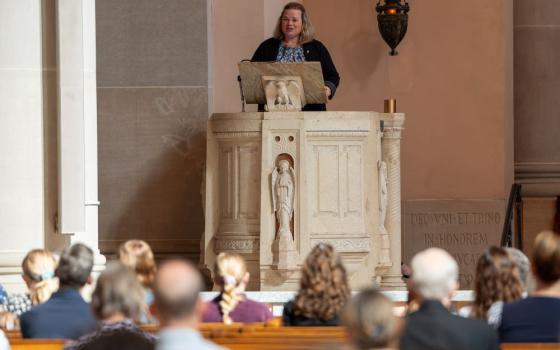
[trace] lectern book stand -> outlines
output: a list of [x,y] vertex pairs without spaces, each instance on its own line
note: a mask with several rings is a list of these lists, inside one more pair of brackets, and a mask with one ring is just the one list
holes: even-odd
[[320,62],[290,63],[264,62],[239,62],[239,69],[241,80],[241,85],[246,103],[251,104],[265,104],[265,110],[270,112],[277,111],[300,111],[307,104],[326,104],[326,98]]

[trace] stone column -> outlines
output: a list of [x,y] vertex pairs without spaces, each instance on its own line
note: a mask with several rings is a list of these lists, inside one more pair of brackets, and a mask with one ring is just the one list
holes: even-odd
[[20,276],[22,259],[29,249],[44,247],[44,177],[43,173],[44,153],[43,120],[45,102],[43,93],[44,73],[42,58],[42,14],[41,1],[21,0],[23,1],[0,1],[0,41],[2,45],[0,52],[0,244],[0,283],[11,291],[23,290],[23,281]]
[[387,169],[387,188],[388,192],[387,207],[385,226],[390,236],[390,254],[392,266],[388,270],[381,278],[381,288],[393,290],[406,288],[401,276],[401,192],[400,151],[401,135],[405,120],[404,114],[396,113],[385,113],[380,116],[384,124],[382,142],[382,160],[386,163]]
[[96,46],[95,1],[85,0],[57,0],[57,24],[59,83],[59,200],[60,233],[71,234],[71,243],[82,242],[92,248],[96,254],[96,264],[99,269],[106,260],[98,251],[98,210],[99,206],[97,176],[97,108],[96,81]]

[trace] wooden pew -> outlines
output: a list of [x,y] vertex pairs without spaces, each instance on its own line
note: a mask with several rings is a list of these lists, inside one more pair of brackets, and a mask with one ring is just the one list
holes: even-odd
[[[224,347],[234,350],[300,350],[308,349],[312,350],[319,349],[332,350],[349,348],[349,343],[345,329],[341,327],[287,327],[279,326],[277,322],[271,322],[267,324],[244,324],[238,323],[230,325],[226,325],[219,323],[200,324],[200,330],[204,337]],[[10,342],[12,350],[61,350],[64,344],[64,340],[51,340],[43,339],[35,340],[21,339],[20,331],[8,331],[6,334]],[[543,350],[560,349],[560,344],[529,343],[525,344],[517,343],[501,344],[501,350]],[[154,324],[140,327],[145,331],[156,334],[160,328]]]
[[501,346],[501,350],[550,350],[554,349],[556,350],[560,349],[560,343],[502,343]]
[[62,350],[64,345],[65,340],[37,339],[23,339],[11,339],[10,344],[11,350]]

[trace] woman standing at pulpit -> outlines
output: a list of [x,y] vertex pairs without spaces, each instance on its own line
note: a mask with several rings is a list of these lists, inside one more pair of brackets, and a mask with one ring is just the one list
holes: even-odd
[[[296,2],[291,2],[284,6],[283,10],[279,18],[273,37],[268,39],[259,45],[252,58],[252,62],[267,62],[271,61],[284,62],[294,62],[317,61],[321,63],[326,95],[328,99],[332,99],[339,84],[340,78],[335,66],[327,49],[320,41],[314,39],[314,29],[310,21],[304,6]],[[325,111],[327,107],[323,104],[307,104],[302,111]],[[259,106],[260,111],[263,106]]]

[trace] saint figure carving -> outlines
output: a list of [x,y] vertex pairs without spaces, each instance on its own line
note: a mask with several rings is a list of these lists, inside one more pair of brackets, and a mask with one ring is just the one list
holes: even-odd
[[380,182],[379,191],[379,199],[380,197],[379,206],[379,220],[382,231],[386,231],[385,226],[387,206],[388,200],[387,177],[387,167],[386,162],[382,161],[378,161],[379,179],[379,184]]
[[275,168],[272,174],[272,190],[273,206],[279,226],[277,234],[277,238],[279,239],[287,237],[292,241],[292,235],[290,225],[293,216],[294,206],[294,200],[295,178],[294,169],[292,168],[287,160],[281,160]]

